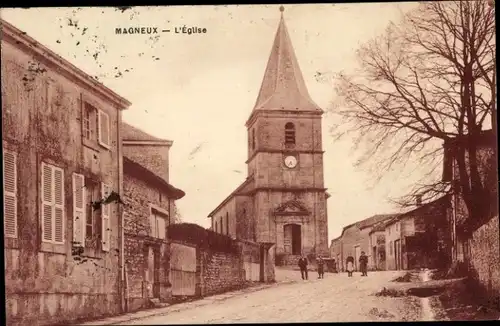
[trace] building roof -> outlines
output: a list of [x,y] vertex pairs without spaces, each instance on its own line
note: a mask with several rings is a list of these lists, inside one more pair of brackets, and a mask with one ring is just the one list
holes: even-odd
[[263,110],[288,110],[317,111],[322,112],[321,108],[312,100],[309,94],[293,48],[287,28],[282,13],[281,17],[263,79],[254,109],[254,111]]
[[171,198],[176,200],[180,199],[185,196],[185,192],[171,185],[162,178],[151,171],[145,167],[126,156],[123,156],[123,169],[125,174],[133,175],[137,178],[146,182],[156,187],[163,191]]
[[439,205],[449,203],[450,198],[449,195],[445,195],[441,197],[430,202],[423,204],[419,206],[414,209],[408,211],[397,215],[390,219],[385,223],[384,227],[386,227],[393,224],[398,221],[402,220],[403,218],[408,217],[412,215],[418,214],[423,211],[434,205]]
[[151,135],[145,132],[138,128],[124,122],[122,122],[120,127],[121,137],[123,141],[141,141],[156,142],[160,142],[172,145],[173,142],[170,140],[162,139]]
[[362,229],[370,227],[383,221],[386,221],[398,215],[399,214],[378,214],[368,218],[351,224],[346,226],[343,228],[341,236],[344,234],[345,230],[355,226],[356,227],[361,230]]
[[38,59],[45,65],[49,67],[56,67],[59,71],[78,83],[87,87],[93,91],[116,105],[119,110],[127,109],[132,104],[130,102],[99,82],[77,67],[48,48],[41,44],[31,37],[11,24],[4,20],[0,19],[2,34],[2,40],[10,43],[22,50]]
[[222,207],[228,202],[235,196],[240,195],[244,195],[246,190],[252,185],[254,180],[253,176],[254,175],[250,176],[241,184],[212,211],[207,217],[210,218]]

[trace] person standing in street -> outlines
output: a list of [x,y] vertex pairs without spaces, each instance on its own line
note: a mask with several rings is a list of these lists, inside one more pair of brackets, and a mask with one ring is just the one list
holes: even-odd
[[307,267],[308,263],[307,259],[303,256],[301,256],[298,262],[299,268],[300,268],[301,276],[303,280],[307,280],[308,278],[308,272]]
[[348,273],[348,277],[352,277],[352,274],[354,270],[354,257],[350,256],[348,256],[346,260],[346,270]]
[[360,266],[360,270],[362,274],[361,276],[367,276],[367,271],[368,259],[368,255],[367,257],[364,251],[362,251],[359,260]]
[[317,265],[318,277],[319,279],[323,279],[324,277],[324,262],[323,258],[319,255],[317,259]]

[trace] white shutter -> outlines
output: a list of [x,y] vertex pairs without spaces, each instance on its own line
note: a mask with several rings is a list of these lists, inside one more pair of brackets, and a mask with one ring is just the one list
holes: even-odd
[[108,114],[100,110],[98,110],[98,138],[99,144],[107,148],[110,148],[110,133],[109,118]]
[[42,237],[43,241],[48,242],[52,242],[54,238],[53,237],[53,198],[54,200],[53,192],[54,194],[52,181],[53,169],[48,165],[42,162],[41,175],[41,191],[42,205],[41,209]]
[[165,223],[165,219],[161,217],[157,217],[157,222],[158,234],[158,238],[161,239],[165,239],[165,227],[166,229]]
[[[109,251],[110,249],[110,213],[111,203],[107,204],[101,204],[102,228],[101,234],[102,250],[105,251]],[[104,183],[101,183],[101,196],[104,201],[109,195],[109,186]]]
[[4,235],[7,237],[17,238],[17,157],[15,153],[8,151],[4,151],[3,164],[3,171],[4,179],[3,177],[4,203]]
[[53,171],[54,181],[53,180],[54,188],[54,198],[55,196],[54,205],[54,243],[63,243],[65,238],[64,233],[65,229],[64,216],[64,174],[63,170],[59,168],[53,167]]
[[80,174],[73,173],[73,246],[85,246],[86,228],[86,212],[85,208],[86,198],[86,190],[84,180],[84,176]]

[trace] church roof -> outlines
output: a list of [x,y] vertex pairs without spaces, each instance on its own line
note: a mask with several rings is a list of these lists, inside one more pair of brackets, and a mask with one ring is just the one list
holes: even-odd
[[253,111],[262,110],[293,110],[316,111],[322,112],[321,108],[312,100],[309,94],[293,48],[287,28],[282,14],[276,34],[255,106]]
[[213,217],[213,215],[234,197],[238,195],[244,195],[248,190],[252,188],[254,180],[253,174],[252,176],[247,177],[247,179],[241,184],[227,197],[208,215],[209,218]]

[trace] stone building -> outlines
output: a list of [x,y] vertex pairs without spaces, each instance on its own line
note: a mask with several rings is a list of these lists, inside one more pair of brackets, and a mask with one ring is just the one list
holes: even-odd
[[386,253],[385,234],[385,230],[388,220],[375,224],[369,233],[370,240],[369,242],[371,250],[371,265],[368,267],[374,270],[386,270]]
[[[449,213],[449,220],[452,249],[451,254],[452,263],[463,262],[472,274],[487,292],[489,296],[500,298],[500,239],[498,209],[498,165],[497,136],[491,129],[482,132],[476,140],[478,169],[482,183],[485,185],[486,191],[484,195],[486,207],[483,214],[475,219],[470,218],[460,190],[457,186],[460,179],[457,164],[456,155],[465,143],[462,139],[451,139],[444,144],[445,150],[443,173],[443,181],[450,181],[455,185]],[[470,164],[466,156],[466,164]]]
[[64,323],[80,318],[119,313],[122,309],[121,298],[123,279],[121,247],[122,241],[121,206],[111,199],[108,204],[101,201],[122,194],[122,151],[118,127],[121,122],[121,111],[129,107],[130,103],[9,23],[2,20],[1,62],[2,122],[4,189],[4,238],[6,311],[7,325],[33,325]]
[[373,259],[371,247],[370,233],[373,227],[378,224],[389,219],[395,215],[393,214],[379,214],[358,222],[354,223],[343,228],[340,238],[340,252],[334,252],[333,255],[340,255],[340,270],[344,271],[347,257],[350,256],[354,257],[355,261],[355,269],[358,270],[359,258],[362,251],[368,256],[368,266],[373,266]]
[[448,264],[450,246],[449,245],[449,234],[447,220],[447,212],[450,200],[449,196],[444,196],[431,202],[424,204],[418,199],[416,208],[407,212],[398,215],[385,224],[386,266],[388,270],[407,270],[419,268],[445,268]]
[[295,262],[300,254],[313,255],[317,254],[328,255],[327,195],[323,175],[323,156],[321,122],[323,110],[316,105],[309,95],[282,15],[279,24],[256,103],[246,123],[248,135],[248,178],[209,214],[213,230],[235,237],[275,245],[273,252],[281,257],[282,262]]
[[170,262],[169,244],[167,240],[167,228],[171,224],[174,213],[174,202],[185,195],[183,191],[176,188],[169,184],[169,150],[174,142],[154,137],[126,123],[121,123],[121,132],[123,148],[124,196],[125,207],[124,212],[124,231],[127,290],[126,295],[127,311],[133,311],[147,306],[156,301],[167,301],[170,297],[170,284],[169,280]]

